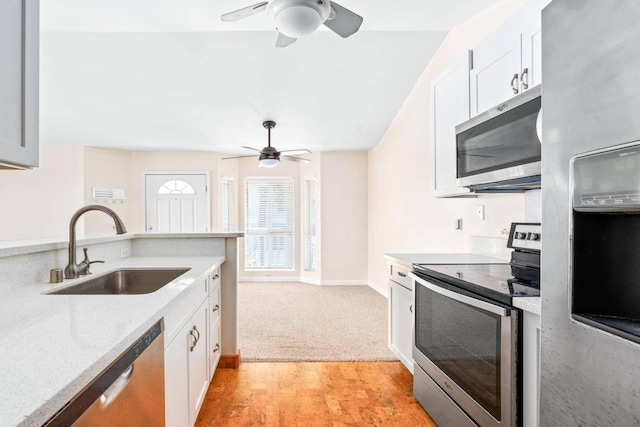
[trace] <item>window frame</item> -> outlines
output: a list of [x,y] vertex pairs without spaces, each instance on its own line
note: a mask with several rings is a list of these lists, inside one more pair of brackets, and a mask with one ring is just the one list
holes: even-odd
[[[318,225],[319,227],[317,181],[315,176],[305,176],[303,183],[303,195],[302,214],[303,218],[302,243],[302,257],[303,265],[302,267],[304,271],[314,273],[318,271]],[[311,233],[311,213],[311,185],[313,185],[314,205],[314,214],[315,224],[313,228],[314,234]],[[315,245],[311,244],[312,239],[315,239]],[[313,257],[310,256],[313,251]]]
[[[244,230],[245,237],[244,242],[244,256],[243,263],[245,272],[271,272],[275,271],[292,272],[296,271],[296,201],[295,180],[291,177],[245,177],[244,180],[243,202]],[[248,205],[247,201],[248,195],[248,183],[251,181],[273,182],[280,181],[288,181],[291,186],[291,233],[272,233],[274,235],[258,233],[252,233],[247,229],[248,217]],[[254,268],[248,267],[246,262],[247,252],[247,236],[258,236],[277,237],[277,234],[290,234],[291,240],[291,268],[258,267]]]

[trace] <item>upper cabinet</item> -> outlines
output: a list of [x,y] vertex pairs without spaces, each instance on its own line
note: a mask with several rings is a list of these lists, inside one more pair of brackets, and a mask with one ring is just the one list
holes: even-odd
[[531,0],[527,5],[497,30],[477,45],[473,50],[473,61],[470,79],[471,117],[481,113],[536,85],[540,84],[542,80],[541,69],[541,11],[551,0]]
[[0,169],[20,169],[37,167],[39,155],[39,9],[39,0],[1,0],[0,6]]
[[434,195],[438,197],[456,196],[469,193],[468,189],[456,186],[456,141],[455,126],[470,118],[469,75],[471,63],[471,52],[468,52],[432,83],[431,92],[432,110],[434,189]]

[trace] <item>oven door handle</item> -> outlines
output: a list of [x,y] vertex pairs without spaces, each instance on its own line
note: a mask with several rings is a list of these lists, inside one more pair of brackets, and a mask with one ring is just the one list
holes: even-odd
[[441,295],[486,311],[505,317],[510,316],[510,310],[470,297],[448,290],[434,284],[428,282],[411,273],[409,274],[416,282]]

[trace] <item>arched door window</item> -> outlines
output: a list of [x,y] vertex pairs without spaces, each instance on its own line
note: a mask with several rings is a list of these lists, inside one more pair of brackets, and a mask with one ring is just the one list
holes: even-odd
[[188,183],[182,180],[170,180],[163,184],[158,191],[158,194],[164,195],[171,194],[180,194],[187,195],[196,193],[194,187]]

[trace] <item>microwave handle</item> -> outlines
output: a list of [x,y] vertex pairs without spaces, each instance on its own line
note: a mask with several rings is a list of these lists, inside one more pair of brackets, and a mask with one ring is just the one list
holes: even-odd
[[519,73],[515,73],[510,83],[511,87],[512,90],[514,94],[518,94],[519,92],[517,85],[519,77]]
[[448,290],[423,280],[412,274],[412,276],[416,282],[441,295],[457,301],[504,317],[508,317],[510,314],[510,310],[476,299],[454,292]]

